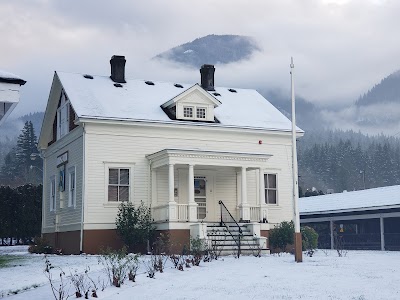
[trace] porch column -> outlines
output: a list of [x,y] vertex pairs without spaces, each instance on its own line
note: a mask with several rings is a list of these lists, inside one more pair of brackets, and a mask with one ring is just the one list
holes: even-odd
[[264,172],[262,168],[259,168],[259,198],[260,218],[260,222],[265,223],[266,223],[268,219],[267,216],[267,207],[265,201],[265,189],[264,176]]
[[168,206],[168,213],[169,219],[170,221],[174,221],[177,220],[177,204],[174,199],[174,164],[169,164],[169,173],[168,171],[169,178],[168,201],[169,201]]
[[242,167],[241,170],[241,197],[240,212],[241,212],[240,216],[241,220],[245,221],[250,220],[250,208],[247,201],[247,174],[246,167]]
[[151,205],[153,209],[156,205],[157,206],[158,199],[157,194],[157,173],[155,169],[152,169],[151,172],[151,197],[152,195],[151,201]]
[[384,229],[384,219],[381,215],[380,220],[380,234],[381,246],[381,250],[384,251],[385,251],[385,246]]
[[191,222],[196,222],[197,220],[197,204],[194,199],[194,165],[190,164],[189,163],[188,182],[188,220]]
[[328,221],[330,222],[330,232],[331,248],[333,251],[334,247],[334,221],[332,220]]

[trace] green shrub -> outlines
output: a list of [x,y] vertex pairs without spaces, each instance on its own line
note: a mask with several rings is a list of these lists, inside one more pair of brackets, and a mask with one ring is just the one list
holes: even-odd
[[116,220],[116,225],[117,231],[120,236],[128,248],[132,249],[133,247],[142,245],[148,241],[154,232],[155,228],[152,224],[151,214],[150,209],[142,201],[140,205],[136,208],[133,204],[129,202],[120,204]]
[[52,254],[53,252],[53,248],[48,242],[45,238],[40,237],[36,237],[34,238],[34,242],[33,244],[29,246],[28,250],[30,253],[43,254]]
[[288,221],[283,221],[278,225],[274,228],[270,230],[269,238],[270,246],[271,247],[275,249],[279,248],[282,252],[286,250],[286,246],[294,243],[294,225],[293,221],[287,222]]
[[302,241],[302,250],[307,252],[311,257],[318,244],[318,233],[312,228],[308,226],[303,226],[305,227],[301,227]]

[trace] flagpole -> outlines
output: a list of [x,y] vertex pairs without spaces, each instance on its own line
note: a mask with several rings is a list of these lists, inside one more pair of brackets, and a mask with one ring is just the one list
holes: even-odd
[[296,135],[296,127],[295,104],[294,79],[294,67],[293,58],[292,56],[290,65],[291,71],[290,70],[291,78],[291,91],[292,113],[292,160],[293,182],[293,193],[294,215],[295,232],[294,236],[295,256],[295,262],[302,262],[302,239],[300,229],[300,220],[298,204],[298,169],[297,158]]

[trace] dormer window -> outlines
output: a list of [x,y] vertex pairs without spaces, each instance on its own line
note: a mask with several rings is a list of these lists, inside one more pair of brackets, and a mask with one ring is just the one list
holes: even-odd
[[193,107],[185,106],[184,105],[183,110],[184,118],[193,118]]
[[171,120],[177,120],[192,121],[211,122],[220,122],[215,117],[214,111],[218,106],[222,104],[220,100],[216,98],[211,94],[198,85],[197,84],[179,94],[175,97],[162,104],[161,107]]
[[196,108],[197,112],[196,110],[196,115],[198,119],[206,119],[206,108],[202,107],[198,107]]

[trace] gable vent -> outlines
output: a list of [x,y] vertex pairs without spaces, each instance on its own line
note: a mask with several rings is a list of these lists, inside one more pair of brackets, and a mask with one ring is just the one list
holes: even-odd
[[221,96],[221,94],[220,93],[214,92],[213,95],[217,96]]
[[144,82],[148,85],[154,86],[155,85],[154,82],[150,81],[146,81]]
[[174,84],[175,87],[179,88],[183,88],[184,87],[180,84]]
[[119,88],[123,87],[122,84],[118,83],[114,83],[115,88],[116,87],[121,87]]
[[93,76],[88,74],[86,74],[82,76],[85,78],[88,79],[93,79]]
[[227,90],[231,92],[233,93],[237,93],[238,92],[234,89],[231,88]]

